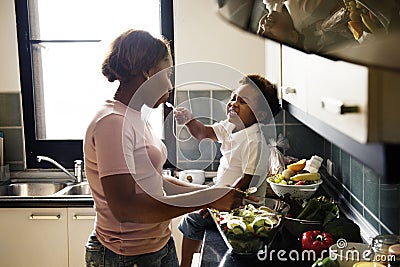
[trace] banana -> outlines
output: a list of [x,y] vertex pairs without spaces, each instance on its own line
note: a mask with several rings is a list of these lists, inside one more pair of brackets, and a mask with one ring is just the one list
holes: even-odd
[[376,23],[372,21],[370,17],[366,14],[361,13],[360,15],[363,23],[368,29],[371,33],[375,33],[379,31],[380,29],[380,28]]
[[318,173],[300,173],[302,174],[297,174],[291,177],[290,176],[290,180],[295,181],[301,181],[299,180],[308,181],[306,180],[311,181],[319,180],[320,178],[320,174]]

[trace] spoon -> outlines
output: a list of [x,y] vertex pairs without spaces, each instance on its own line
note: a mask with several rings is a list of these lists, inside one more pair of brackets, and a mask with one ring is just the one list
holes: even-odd
[[257,192],[258,188],[256,187],[250,187],[248,188],[244,191],[245,195],[245,197],[247,197]]
[[171,103],[167,102],[163,103],[168,107],[173,109],[174,111],[175,108]]

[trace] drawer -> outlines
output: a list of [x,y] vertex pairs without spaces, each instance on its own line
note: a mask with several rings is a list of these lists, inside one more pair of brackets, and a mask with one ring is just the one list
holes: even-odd
[[308,55],[307,66],[309,70],[307,77],[307,112],[311,115],[316,117],[336,129],[361,143],[366,143],[368,140],[368,105],[369,73],[368,68],[361,66],[341,61],[335,61],[313,55]]

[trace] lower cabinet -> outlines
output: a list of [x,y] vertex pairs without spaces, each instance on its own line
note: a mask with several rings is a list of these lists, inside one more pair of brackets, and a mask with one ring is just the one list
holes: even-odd
[[0,208],[0,223],[1,227],[0,236],[0,266],[17,267],[23,266],[40,267],[85,266],[84,256],[85,250],[84,246],[89,235],[93,228],[94,218],[95,213],[93,208]]
[[95,212],[93,208],[68,208],[68,230],[69,264],[70,267],[82,267],[86,266],[85,261],[85,245],[90,234],[94,228]]

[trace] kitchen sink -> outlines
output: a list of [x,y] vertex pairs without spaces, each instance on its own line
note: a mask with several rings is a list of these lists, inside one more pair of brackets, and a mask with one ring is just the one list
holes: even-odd
[[0,196],[17,196],[21,197],[38,196],[48,196],[54,194],[67,186],[68,185],[64,183],[34,182],[27,183],[14,183],[6,185],[0,185]]
[[80,183],[82,184],[78,184],[70,186],[64,190],[63,189],[62,195],[68,196],[79,195],[91,195],[91,191],[90,187],[88,183]]

